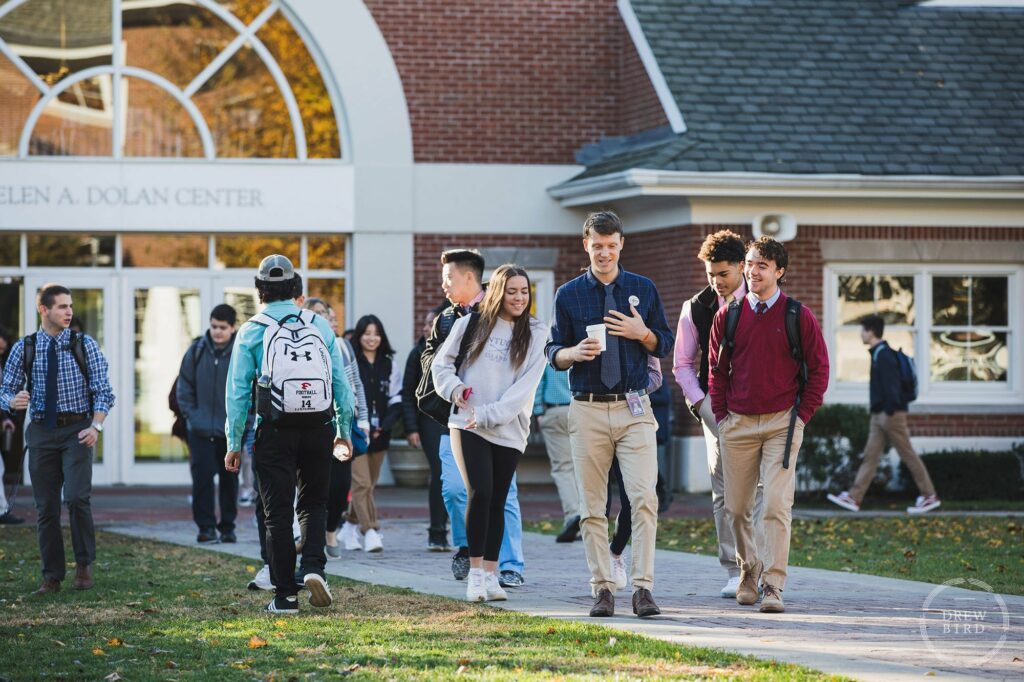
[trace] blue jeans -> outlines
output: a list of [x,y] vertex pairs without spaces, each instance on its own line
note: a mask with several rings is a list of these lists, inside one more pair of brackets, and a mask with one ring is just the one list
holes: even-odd
[[[452,452],[450,436],[446,434],[441,437],[439,450],[441,465],[442,496],[450,519],[453,546],[468,547],[466,524],[467,491]],[[525,565],[522,548],[522,523],[519,503],[516,477],[513,478],[505,506],[505,530],[499,554],[499,570],[512,570],[524,575]]]

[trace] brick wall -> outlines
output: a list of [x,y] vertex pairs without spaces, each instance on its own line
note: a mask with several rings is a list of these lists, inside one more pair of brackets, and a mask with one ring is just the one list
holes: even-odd
[[501,163],[573,163],[574,152],[585,143],[662,124],[663,115],[633,47],[613,0],[479,0],[470,4],[440,0],[367,0],[367,5],[387,41],[401,77],[411,117],[415,158],[419,162]]

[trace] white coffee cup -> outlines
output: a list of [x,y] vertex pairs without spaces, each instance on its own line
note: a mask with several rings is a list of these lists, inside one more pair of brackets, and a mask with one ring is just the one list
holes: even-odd
[[605,323],[601,323],[597,324],[586,326],[586,330],[588,338],[593,338],[599,340],[600,344],[600,350],[605,351],[607,347],[606,342],[607,329]]

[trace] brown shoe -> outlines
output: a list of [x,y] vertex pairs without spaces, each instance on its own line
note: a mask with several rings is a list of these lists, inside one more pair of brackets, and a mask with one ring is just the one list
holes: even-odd
[[91,565],[76,565],[76,571],[73,585],[73,589],[78,590],[88,590],[93,588],[94,584],[92,576]]
[[632,603],[633,613],[642,618],[648,617],[661,614],[660,608],[656,604],[653,598],[651,591],[645,588],[640,588],[633,592]]
[[40,587],[31,594],[34,596],[43,596],[56,593],[60,591],[61,587],[60,581],[44,579]]
[[741,605],[754,605],[757,601],[759,596],[756,579],[752,573],[745,571],[741,571],[740,584],[737,590],[736,597],[737,603]]
[[602,587],[599,591],[594,605],[590,611],[589,617],[610,617],[614,616],[614,597],[610,590]]
[[770,584],[766,583],[762,585],[763,596],[760,608],[760,612],[765,613],[783,613],[785,610],[780,590]]

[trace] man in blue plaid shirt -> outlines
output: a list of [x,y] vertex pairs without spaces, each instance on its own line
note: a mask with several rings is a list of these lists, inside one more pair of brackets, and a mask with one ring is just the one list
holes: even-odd
[[[31,421],[27,428],[29,464],[38,519],[38,534],[42,563],[43,583],[34,594],[43,595],[59,592],[65,573],[65,553],[60,521],[61,487],[68,507],[73,548],[76,562],[75,589],[86,590],[93,586],[91,566],[95,559],[95,535],[90,502],[94,445],[103,429],[103,423],[115,400],[108,378],[108,363],[92,337],[72,332],[69,328],[73,316],[71,290],[59,284],[46,284],[37,294],[37,303],[42,329],[15,344],[6,365],[0,392],[0,407],[13,413],[31,407]],[[29,348],[30,376],[26,376],[26,342]]]

